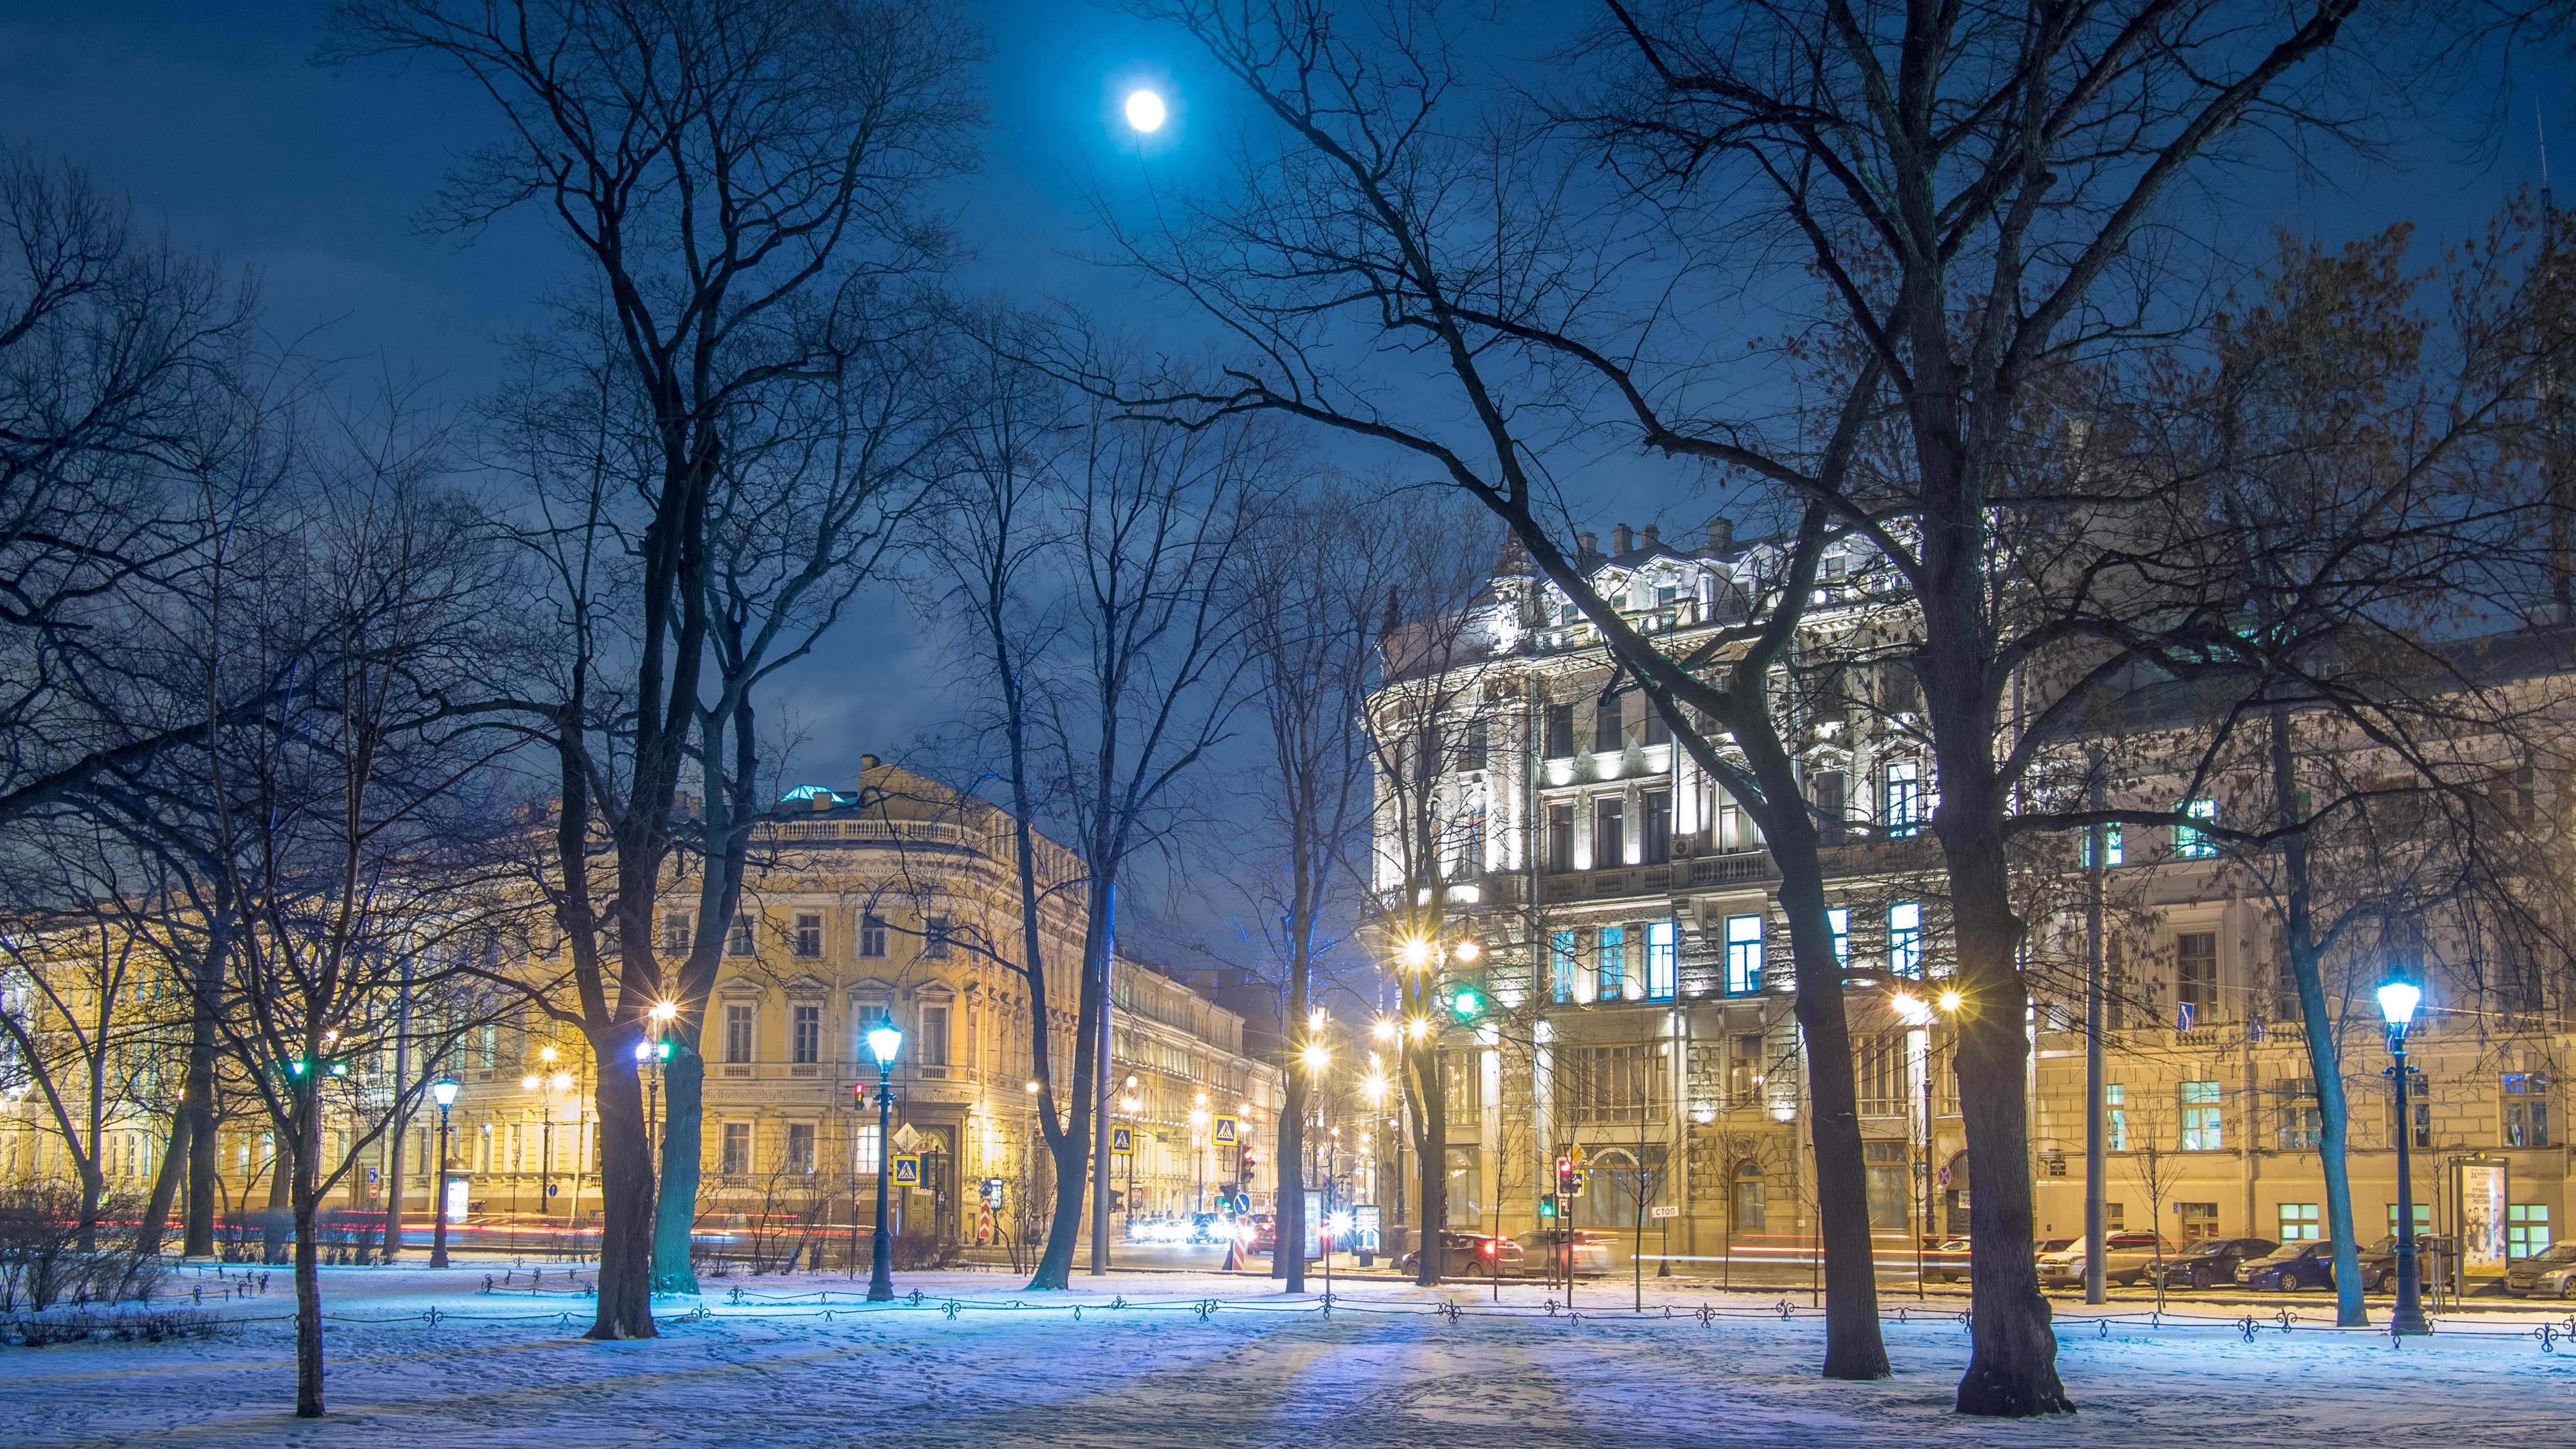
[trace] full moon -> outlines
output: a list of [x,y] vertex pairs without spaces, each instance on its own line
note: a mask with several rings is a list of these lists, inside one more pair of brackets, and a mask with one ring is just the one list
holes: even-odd
[[1140,132],[1152,132],[1159,129],[1166,117],[1165,104],[1160,96],[1149,90],[1138,90],[1128,96],[1125,103],[1125,115],[1131,127]]

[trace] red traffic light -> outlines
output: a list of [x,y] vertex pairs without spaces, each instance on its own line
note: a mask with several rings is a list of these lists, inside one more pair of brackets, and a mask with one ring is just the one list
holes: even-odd
[[1560,1157],[1557,1161],[1556,1168],[1558,1176],[1562,1179],[1571,1178],[1575,1171],[1574,1163],[1570,1157]]

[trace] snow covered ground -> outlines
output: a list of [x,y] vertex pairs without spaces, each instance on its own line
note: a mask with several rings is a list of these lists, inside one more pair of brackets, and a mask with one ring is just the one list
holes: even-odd
[[[1627,1284],[1582,1284],[1573,1313],[1547,1311],[1544,1285],[1420,1290],[1384,1279],[1342,1283],[1333,1311],[1249,1277],[1136,1274],[1089,1281],[1071,1295],[1030,1295],[997,1273],[904,1274],[897,1287],[923,1299],[867,1308],[855,1283],[833,1275],[721,1282],[653,1342],[582,1342],[587,1305],[554,1265],[534,1292],[525,1272],[487,1296],[480,1264],[456,1269],[326,1269],[330,1417],[292,1420],[291,1301],[281,1272],[266,1295],[219,1308],[260,1317],[227,1341],[0,1348],[0,1445],[204,1445],[410,1446],[788,1445],[1437,1446],[1784,1444],[2431,1445],[2444,1449],[2527,1448],[2576,1440],[2576,1351],[2563,1310],[2450,1317],[2436,1337],[2393,1348],[2385,1336],[2242,1324],[2224,1317],[2092,1320],[2062,1309],[2060,1370],[2083,1410],[2075,1419],[2014,1424],[1964,1420],[1948,1411],[1967,1341],[1953,1305],[1888,1301],[1894,1380],[1832,1385],[1814,1378],[1820,1324],[1778,1313],[1776,1298],[1647,1283],[1647,1317],[1630,1312]],[[2555,1325],[2558,1353],[2543,1351],[2541,1326]]]

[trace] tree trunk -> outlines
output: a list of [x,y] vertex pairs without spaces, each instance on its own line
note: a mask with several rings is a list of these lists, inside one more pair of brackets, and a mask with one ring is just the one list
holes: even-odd
[[1879,1326],[1863,1152],[1840,962],[1835,957],[1821,869],[1811,848],[1776,851],[1773,858],[1783,873],[1779,900],[1790,917],[1796,988],[1794,1011],[1804,1037],[1826,1315],[1826,1343],[1822,1374],[1830,1379],[1875,1380],[1892,1373]]
[[[1274,1220],[1273,1277],[1284,1277],[1288,1293],[1305,1292],[1304,1229],[1304,1195],[1302,1165],[1304,1115],[1310,1091],[1303,1063],[1292,1054],[1283,1085],[1283,1099],[1274,1151],[1277,1204]],[[1291,1021],[1304,1020],[1303,990],[1293,991]]]
[[293,1147],[287,1144],[287,1151],[273,1154],[270,1170],[270,1195],[262,1223],[263,1263],[273,1265],[290,1262],[293,1239]]
[[296,1297],[297,1418],[320,1417],[324,1412],[322,1322],[319,1303],[317,1237],[319,1116],[309,1101],[297,1105],[298,1122],[291,1157],[280,1161],[279,1180],[289,1184],[293,1245],[293,1280]]
[[[2327,1230],[2333,1245],[2338,1327],[2368,1326],[2349,1183],[2349,1106],[2341,1073],[2340,1054],[2322,985],[2321,952],[2316,942],[2307,837],[2295,832],[2282,838],[2283,936],[2297,994],[2319,1104],[2321,1165],[2325,1179]],[[2268,746],[2276,810],[2284,825],[2300,825],[2291,722],[2286,706],[2275,705],[2270,712]]]
[[704,1061],[693,1041],[683,1041],[674,1033],[672,1051],[662,1073],[663,1133],[660,1150],[660,1178],[652,1253],[652,1292],[694,1294],[700,1291],[692,1266],[691,1244],[702,1169],[702,1108]]
[[135,1235],[134,1250],[139,1256],[158,1256],[161,1251],[170,1211],[190,1152],[191,1116],[184,1110],[174,1113],[170,1139],[155,1175],[153,1186]]
[[1446,1269],[1440,1235],[1446,1220],[1446,1132],[1444,1083],[1440,1079],[1440,1053],[1429,1041],[1413,1042],[1408,1031],[1407,1053],[1414,1059],[1414,1075],[1417,1100],[1417,1163],[1420,1186],[1417,1261],[1417,1285],[1437,1286]]
[[[2073,1409],[2053,1365],[2056,1347],[2050,1307],[2039,1289],[2030,1244],[2033,1217],[2025,1085],[2028,1043],[2024,1028],[2029,999],[2015,960],[2022,927],[2011,908],[2006,850],[1999,830],[1987,827],[1960,841],[1942,837],[1949,866],[1962,1005],[1956,1016],[1956,1075],[1974,1190],[1971,1207],[1972,1357],[1956,1393],[1961,1413],[2015,1418]],[[1991,819],[1948,793],[1957,773],[1944,771],[1942,815],[1956,809],[1972,822]]]
[[1055,1176],[1056,1193],[1047,1240],[1029,1286],[1030,1290],[1059,1290],[1069,1288],[1070,1269],[1083,1220],[1083,1193],[1089,1167],[1090,1144],[1084,1128],[1088,1114],[1079,1103],[1073,1111],[1074,1128],[1052,1138],[1047,1145]]
[[652,1273],[655,1230],[653,1163],[645,1142],[641,1082],[631,1043],[633,1032],[621,1031],[592,1043],[598,1070],[597,1097],[603,1224],[594,1322],[585,1337],[600,1340],[650,1338],[658,1333],[651,1311]]
[[216,1251],[215,1233],[220,1169],[218,1136],[215,1124],[215,1025],[212,1012],[200,1004],[193,1018],[181,1113],[188,1121],[188,1179],[182,1253],[188,1257],[212,1257]]

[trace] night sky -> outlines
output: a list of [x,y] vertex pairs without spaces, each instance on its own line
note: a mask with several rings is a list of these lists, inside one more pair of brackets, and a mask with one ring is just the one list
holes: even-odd
[[[535,301],[567,259],[532,211],[465,245],[415,234],[409,221],[433,195],[443,166],[487,125],[488,104],[437,68],[375,62],[341,73],[311,66],[321,7],[294,3],[131,3],[13,0],[0,10],[0,139],[85,163],[104,186],[129,192],[147,218],[163,218],[176,238],[261,274],[270,329],[310,354],[341,359],[344,376],[424,380],[439,395],[463,402],[496,383],[511,339],[544,321]],[[1202,162],[1213,125],[1192,126],[1192,101],[1222,109],[1178,43],[1076,0],[1002,0],[977,6],[993,42],[987,165],[956,197],[977,252],[966,283],[1032,301],[1058,296],[1187,343],[1191,326],[1172,302],[1084,259],[1100,242],[1087,233],[1078,177],[1143,164],[1178,178]],[[878,599],[793,679],[785,719],[804,736],[796,773],[816,781],[845,782],[862,750],[897,755],[943,712],[908,614]],[[2538,173],[2528,92],[2513,99],[2514,122],[2474,149],[2465,115],[2413,146],[2397,170],[2354,171],[2325,187],[2286,184],[2263,192],[2239,226],[2277,220],[2338,236],[2412,213],[2436,228],[2482,221],[2502,194]],[[1662,520],[1676,533],[1695,529],[1714,505],[1640,464],[1574,483],[1591,525]],[[1115,100],[1137,81],[1159,84],[1174,98],[1174,122],[1147,156],[1115,120]],[[1528,61],[1542,54],[1569,11],[1538,5],[1518,11]],[[2563,71],[2525,69],[2554,117],[2567,111]],[[2573,142],[2559,149],[2560,167],[2576,165]]]

